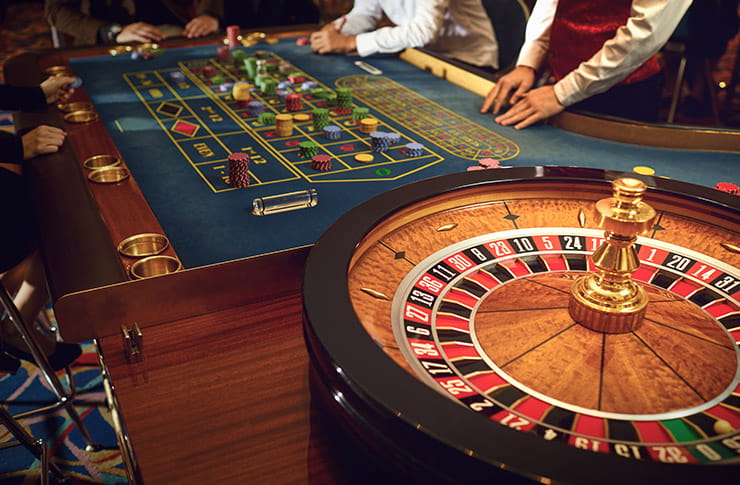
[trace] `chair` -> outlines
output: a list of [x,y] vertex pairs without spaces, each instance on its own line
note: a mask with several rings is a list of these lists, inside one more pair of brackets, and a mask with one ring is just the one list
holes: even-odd
[[51,366],[46,356],[40,349],[27,330],[20,314],[5,286],[0,281],[0,302],[10,321],[22,337],[42,375],[49,385],[57,400],[52,404],[11,416],[16,419],[22,419],[27,417],[52,411],[63,407],[70,418],[77,426],[87,444],[87,451],[93,451],[101,448],[92,439],[87,429],[74,406],[74,399],[76,391],[70,368],[66,369],[69,385],[69,390],[65,387]]
[[62,481],[66,480],[66,476],[56,464],[50,462],[48,458],[48,449],[46,443],[42,440],[35,440],[11,414],[2,406],[0,406],[0,421],[15,438],[18,441],[10,441],[0,444],[0,449],[4,449],[21,445],[25,447],[39,460],[40,464],[41,479],[40,482],[43,485],[49,485],[49,470],[53,473]]
[[502,71],[511,68],[515,63],[524,40],[526,27],[530,12],[523,0],[483,0],[482,3],[491,22],[498,42],[499,52],[499,70]]

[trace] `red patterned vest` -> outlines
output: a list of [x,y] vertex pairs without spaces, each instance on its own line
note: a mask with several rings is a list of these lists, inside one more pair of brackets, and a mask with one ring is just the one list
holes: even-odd
[[[620,26],[625,25],[631,10],[631,0],[559,0],[550,35],[549,64],[557,80],[561,79],[581,63],[594,55],[605,42],[613,37]],[[627,84],[643,80],[659,72],[661,68],[655,54],[619,84]]]

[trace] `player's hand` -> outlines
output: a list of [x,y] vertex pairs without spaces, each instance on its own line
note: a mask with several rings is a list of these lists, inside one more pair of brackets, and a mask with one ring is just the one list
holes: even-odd
[[42,154],[57,152],[64,141],[67,133],[59,128],[46,125],[42,125],[35,128],[22,136],[23,156],[24,160],[29,159]]
[[530,91],[525,94],[505,113],[497,117],[495,121],[505,126],[514,124],[514,128],[518,130],[531,125],[537,122],[551,117],[566,109],[558,100],[556,96],[552,85],[548,85]]
[[492,113],[497,115],[509,99],[510,105],[514,105],[517,101],[523,97],[525,93],[531,89],[535,81],[535,70],[527,66],[517,66],[514,70],[501,77],[488,94],[481,109],[481,113],[487,113],[493,105]]
[[217,31],[219,27],[219,23],[217,19],[209,15],[200,15],[190,20],[186,25],[182,33],[183,37],[192,38],[202,37]]
[[76,80],[74,77],[66,76],[53,76],[42,82],[40,86],[46,98],[46,103],[52,103],[58,101],[66,101],[74,91],[74,88],[67,87]]
[[310,40],[312,49],[319,54],[338,53],[350,54],[356,51],[356,35],[347,36],[340,33],[335,29],[327,29],[311,33]]
[[124,26],[116,37],[115,41],[118,43],[137,42],[158,42],[164,40],[165,36],[159,28],[153,25],[143,22],[137,22]]

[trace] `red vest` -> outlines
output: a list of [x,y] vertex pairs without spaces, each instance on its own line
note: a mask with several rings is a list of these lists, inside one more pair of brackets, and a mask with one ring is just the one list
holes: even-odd
[[[549,64],[556,79],[560,80],[582,62],[588,60],[601,48],[605,41],[612,39],[620,26],[625,25],[631,11],[631,0],[559,0],[550,33]],[[654,55],[640,66],[619,84],[633,83],[647,78],[659,72],[661,68],[656,56]]]

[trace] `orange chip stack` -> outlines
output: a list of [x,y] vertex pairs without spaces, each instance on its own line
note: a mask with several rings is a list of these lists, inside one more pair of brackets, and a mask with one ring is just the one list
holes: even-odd
[[282,137],[289,136],[293,135],[293,116],[290,114],[283,113],[276,115],[275,120],[277,134]]

